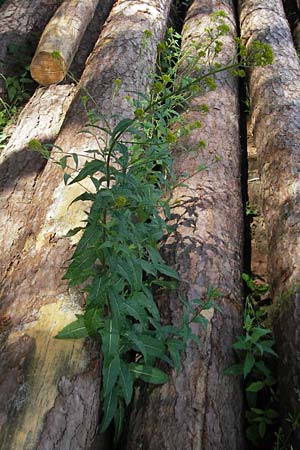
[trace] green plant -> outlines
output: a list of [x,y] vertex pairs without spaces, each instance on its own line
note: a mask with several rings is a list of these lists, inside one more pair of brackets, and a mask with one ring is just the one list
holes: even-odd
[[251,204],[248,201],[246,204],[246,216],[255,216],[259,215],[259,211],[256,206]]
[[274,426],[278,415],[275,407],[274,391],[273,391],[276,381],[273,375],[272,367],[274,358],[278,358],[274,348],[274,342],[272,338],[272,331],[264,326],[264,322],[267,313],[265,308],[259,306],[261,299],[268,291],[268,286],[264,284],[259,284],[252,279],[249,275],[243,273],[243,279],[250,293],[246,296],[244,319],[244,335],[240,336],[233,346],[237,353],[240,361],[226,370],[226,374],[239,375],[243,375],[244,379],[247,405],[246,416],[247,429],[246,430],[247,437],[254,445],[258,445],[266,437],[267,429]]
[[[104,414],[101,427],[103,432],[114,419],[116,438],[120,435],[125,406],[129,404],[132,397],[134,381],[139,380],[156,384],[167,382],[165,370],[169,366],[180,370],[181,354],[190,338],[200,344],[199,338],[192,333],[191,324],[196,321],[206,327],[207,321],[202,312],[207,309],[216,308],[215,301],[219,294],[214,288],[208,287],[206,298],[189,300],[179,298],[183,305],[182,322],[176,326],[164,323],[154,300],[153,289],[171,290],[177,288],[179,277],[176,271],[165,263],[160,253],[160,244],[164,236],[174,230],[170,224],[174,188],[188,180],[193,174],[182,174],[176,177],[172,168],[172,147],[179,137],[193,129],[202,127],[200,121],[189,125],[180,120],[179,110],[188,107],[191,98],[195,95],[215,88],[214,74],[226,70],[237,69],[238,61],[230,61],[226,67],[215,64],[205,64],[205,53],[210,49],[210,56],[219,54],[222,47],[219,38],[229,31],[223,22],[224,12],[213,15],[213,27],[207,29],[207,35],[202,46],[198,45],[181,55],[178,41],[180,37],[173,30],[169,30],[166,41],[158,46],[158,72],[152,76],[152,88],[145,96],[137,92],[132,98],[127,99],[133,110],[133,117],[122,119],[114,126],[110,127],[110,118],[105,118],[87,106],[92,100],[87,91],[83,97],[89,121],[83,132],[94,136],[96,147],[86,152],[84,167],[80,166],[79,155],[75,153],[67,153],[56,147],[50,156],[49,146],[42,146],[38,141],[32,141],[30,147],[53,159],[65,171],[64,178],[66,184],[83,183],[87,178],[94,189],[83,192],[75,201],[86,201],[90,205],[85,222],[82,226],[70,231],[69,236],[82,233],[65,277],[71,286],[80,286],[87,295],[85,310],[75,321],[64,328],[57,337],[65,340],[89,336],[101,338],[103,357],[103,374],[102,397]],[[142,43],[144,49],[151,32],[145,31]],[[115,94],[120,87],[122,80],[115,80]],[[201,165],[195,169],[195,173],[205,169]],[[207,107],[203,106],[202,113],[207,112]],[[200,138],[199,146],[205,145]]]
[[9,136],[5,133],[4,129],[15,120],[19,108],[24,102],[30,98],[32,84],[34,83],[30,75],[29,66],[29,58],[24,51],[24,46],[22,46],[11,44],[8,49],[8,53],[13,56],[16,68],[16,75],[7,77],[0,73],[0,77],[2,80],[6,96],[6,101],[0,97],[0,149],[3,148]]

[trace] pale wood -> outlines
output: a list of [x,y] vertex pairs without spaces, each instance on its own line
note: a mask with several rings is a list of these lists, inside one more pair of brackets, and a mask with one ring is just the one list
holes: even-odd
[[19,237],[23,234],[27,223],[27,217],[31,207],[31,203],[36,183],[42,170],[47,161],[36,152],[29,151],[28,144],[31,139],[36,139],[43,143],[54,143],[57,137],[68,109],[74,96],[75,86],[63,85],[37,89],[33,96],[23,109],[19,117],[13,133],[8,143],[0,155],[0,232],[0,279],[4,278],[11,263],[16,256],[15,248],[18,244]]
[[[69,240],[65,236],[69,229],[79,225],[85,216],[83,212],[87,205],[77,203],[70,206],[71,201],[82,189],[78,187],[64,188],[61,170],[53,163],[48,163],[37,181],[27,222],[15,248],[16,255],[3,281],[0,314],[3,324],[1,361],[4,356],[11,363],[0,368],[0,381],[9,379],[7,373],[18,373],[18,381],[10,387],[11,396],[5,396],[8,391],[6,384],[0,385],[0,399],[7,399],[0,403],[0,450],[89,450],[96,432],[100,407],[100,397],[99,393],[101,360],[99,356],[99,345],[96,352],[86,341],[62,342],[51,339],[57,330],[71,321],[75,313],[81,313],[82,297],[76,292],[70,292],[62,278],[65,271],[66,262],[73,252],[76,239]],[[81,86],[87,88],[94,100],[87,106],[95,108],[98,103],[100,113],[110,117],[111,112],[121,117],[128,116],[130,109],[126,98],[128,91],[137,90],[144,92],[149,83],[148,73],[154,70],[157,45],[163,36],[166,26],[171,1],[151,0],[119,0],[114,6],[81,78]],[[68,151],[80,154],[96,145],[91,135],[79,134],[87,118],[79,92],[68,113],[56,144]],[[147,28],[153,35],[148,41],[147,51],[140,51],[143,39],[143,33]],[[122,79],[122,85],[112,106],[112,95],[115,89],[115,78]],[[13,357],[16,347],[21,350]],[[80,158],[80,164],[84,164],[84,158]]]
[[[58,9],[46,27],[42,35],[38,46],[30,66],[31,75],[33,79],[42,85],[54,84],[63,80],[78,49],[81,40],[88,25],[92,19],[99,1],[99,0],[65,0]],[[55,57],[52,55],[56,53]]]
[[[299,359],[300,337],[299,329],[300,317],[300,222],[299,217],[300,187],[300,64],[294,46],[289,25],[286,19],[281,0],[239,0],[242,38],[249,49],[253,40],[258,39],[271,45],[275,55],[274,64],[263,68],[253,68],[249,75],[249,88],[251,100],[251,122],[253,129],[255,144],[257,149],[262,187],[263,206],[268,246],[268,272],[273,300],[273,324],[277,350],[279,355],[278,374],[280,409],[283,426],[287,425],[286,418],[288,413],[297,414],[300,410],[299,388],[300,384],[300,366]],[[294,434],[293,448],[300,448],[300,433],[298,429]]]
[[[217,76],[217,91],[197,96],[192,102],[190,110],[182,115],[191,123],[200,119],[202,127],[180,141],[174,155],[174,168],[177,173],[193,173],[200,164],[206,164],[208,169],[199,173],[187,181],[188,186],[176,189],[173,199],[180,199],[184,202],[182,206],[172,210],[176,224],[176,230],[163,246],[164,257],[174,264],[180,275],[181,280],[178,293],[171,293],[159,301],[163,316],[168,323],[170,319],[177,325],[182,314],[182,305],[178,298],[178,294],[190,301],[194,298],[206,298],[208,286],[213,286],[223,292],[217,302],[222,309],[222,313],[212,308],[204,314],[209,321],[206,333],[198,323],[193,326],[193,330],[202,340],[202,348],[190,343],[182,360],[183,368],[178,373],[172,371],[169,382],[161,387],[140,387],[136,389],[127,434],[126,450],[244,450],[243,425],[243,393],[240,379],[224,375],[225,369],[236,361],[231,346],[242,332],[242,315],[243,301],[241,289],[243,223],[240,178],[241,155],[239,129],[238,82],[230,73]],[[230,28],[230,33],[224,40],[224,52],[218,61],[224,64],[229,62],[234,55],[236,30],[233,2],[226,0],[194,0],[188,11],[184,26],[182,39],[184,48],[189,48],[198,41],[209,23],[209,14],[220,9],[225,10],[228,16],[226,23]],[[196,110],[204,103],[211,109],[206,116]],[[197,145],[201,139],[205,139],[208,145],[203,151]],[[220,156],[220,161],[215,162],[216,156]]]

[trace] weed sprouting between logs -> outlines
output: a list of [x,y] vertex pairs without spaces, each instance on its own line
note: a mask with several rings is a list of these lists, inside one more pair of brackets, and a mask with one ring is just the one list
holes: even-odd
[[[203,41],[184,53],[180,52],[180,36],[173,30],[169,30],[166,39],[158,48],[157,73],[151,75],[151,87],[146,94],[135,93],[128,101],[133,113],[132,117],[122,119],[113,127],[109,126],[110,118],[105,119],[97,111],[88,109],[89,96],[86,92],[82,99],[87,109],[88,123],[83,131],[93,135],[98,146],[86,152],[86,162],[82,168],[77,153],[67,153],[55,147],[55,152],[62,153],[58,159],[50,155],[49,148],[35,141],[31,142],[30,148],[40,151],[44,156],[52,159],[65,170],[64,179],[67,185],[88,181],[93,188],[84,192],[73,201],[86,201],[90,206],[85,223],[81,226],[70,231],[69,236],[82,233],[65,277],[71,286],[81,286],[87,297],[84,311],[75,321],[64,328],[57,337],[63,339],[72,339],[90,336],[101,339],[103,358],[103,380],[101,393],[103,404],[102,432],[114,419],[116,441],[120,436],[125,408],[132,399],[134,382],[139,379],[150,383],[159,384],[167,382],[167,374],[157,366],[160,361],[180,371],[181,355],[190,339],[200,345],[199,338],[191,331],[191,322],[197,322],[206,326],[207,321],[202,312],[216,306],[215,300],[220,294],[215,288],[208,287],[206,299],[181,300],[183,306],[182,323],[178,326],[163,323],[153,296],[153,288],[158,286],[163,289],[176,289],[179,281],[179,274],[164,261],[160,253],[160,242],[165,235],[173,231],[170,223],[174,188],[184,183],[196,173],[207,168],[197,167],[194,174],[183,174],[176,176],[172,168],[172,147],[180,137],[201,126],[200,122],[186,123],[181,119],[180,111],[188,109],[192,98],[217,87],[213,76],[219,72],[230,70],[241,75],[248,62],[245,49],[237,39],[237,57],[226,65],[207,62],[207,48],[212,61],[222,50],[222,37],[230,31],[224,21],[225,13],[221,11],[212,16],[211,26],[207,28]],[[255,63],[266,64],[273,61],[268,45],[256,44]],[[141,46],[143,50],[146,41],[152,34],[145,30]],[[121,80],[115,80],[115,95],[121,86]],[[206,144],[199,137],[199,148]],[[207,113],[207,106],[203,105],[202,114]],[[239,67],[242,58],[243,68]]]

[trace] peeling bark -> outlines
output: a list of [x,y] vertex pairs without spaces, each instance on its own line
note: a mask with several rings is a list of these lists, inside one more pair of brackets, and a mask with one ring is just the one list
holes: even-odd
[[[28,54],[23,57],[32,55],[38,40],[38,36],[42,31],[52,15],[61,2],[61,0],[7,0],[0,8],[1,25],[0,38],[1,43],[0,50],[0,73],[7,75],[14,75],[15,69],[15,56],[8,53],[8,46],[11,44],[20,45],[27,48]],[[3,85],[3,80],[0,80],[0,96],[4,94]]]
[[19,237],[23,235],[27,224],[27,217],[31,207],[31,202],[37,180],[46,162],[37,152],[29,151],[28,142],[32,139],[37,139],[43,143],[54,143],[62,125],[63,120],[70,105],[76,89],[68,85],[38,89],[24,108],[19,117],[18,122],[9,142],[0,155],[0,226],[1,230],[0,239],[1,254],[0,259],[0,266],[1,280],[5,275],[7,270],[16,256],[14,249]]
[[[280,0],[240,0],[240,18],[242,34],[245,43],[250,47],[253,40],[258,39],[271,45],[275,55],[274,64],[263,68],[253,68],[249,76],[249,86],[252,105],[251,119],[258,155],[262,186],[263,205],[268,243],[268,271],[274,304],[274,331],[279,358],[278,371],[279,394],[283,419],[290,413],[295,414],[300,411],[299,387],[300,383],[300,328],[300,308],[299,304],[300,288],[300,267],[299,262],[300,240],[300,126],[299,122],[300,108],[300,65],[295,51],[289,26]],[[300,448],[300,431],[294,437],[294,448]]]
[[[98,353],[94,353],[93,346],[83,341],[61,341],[53,339],[58,330],[72,321],[75,313],[80,313],[81,295],[77,292],[69,292],[62,278],[66,264],[72,253],[76,240],[70,240],[65,237],[67,231],[80,223],[85,216],[83,210],[86,206],[78,203],[69,205],[82,188],[74,185],[66,188],[62,181],[62,173],[56,165],[48,163],[36,184],[27,223],[15,246],[16,255],[3,281],[0,314],[9,318],[9,328],[5,335],[3,352],[25,334],[34,339],[36,350],[24,376],[28,380],[25,399],[16,413],[13,404],[9,406],[8,419],[0,433],[0,450],[32,450],[36,449],[75,450],[88,450],[95,435],[99,409],[100,366]],[[80,88],[86,88],[94,99],[90,106],[100,105],[99,112],[109,118],[112,113],[122,117],[131,113],[125,98],[129,91],[144,91],[149,82],[148,74],[154,69],[157,44],[164,34],[171,1],[151,0],[144,1],[132,0],[119,0],[114,7],[82,75]],[[86,118],[79,91],[68,113],[56,144],[66,151],[82,154],[86,150],[95,146],[95,142],[90,135],[80,134]],[[152,34],[145,51],[139,52],[145,30],[150,30]],[[112,106],[112,95],[115,89],[114,81],[117,77],[122,80],[122,86]],[[69,424],[68,418],[75,414],[74,424]],[[88,410],[87,421],[81,415]],[[76,428],[79,423],[83,424],[81,432]],[[62,430],[61,418],[67,426]],[[62,398],[69,398],[65,403]]]
[[[48,85],[58,83],[63,80],[77,51],[83,35],[95,12],[99,0],[86,0],[83,2],[80,0],[69,0],[62,3],[49,22],[42,34],[36,51],[30,66],[31,77],[41,85]],[[58,53],[57,58],[52,56],[54,52]]]
[[[202,123],[202,129],[194,131],[180,143],[186,150],[177,149],[174,155],[175,171],[193,173],[200,164],[206,164],[208,169],[197,174],[187,182],[189,186],[178,188],[173,196],[184,200],[182,206],[175,209],[176,231],[174,237],[169,237],[163,251],[178,271],[181,279],[179,293],[189,300],[200,297],[204,298],[209,285],[221,290],[222,294],[218,302],[222,309],[222,314],[213,308],[205,313],[209,323],[206,333],[198,324],[194,324],[193,331],[202,339],[203,345],[200,349],[195,344],[189,344],[183,360],[183,369],[178,373],[172,372],[168,383],[160,387],[137,387],[128,427],[126,450],[242,450],[244,446],[242,419],[242,388],[240,379],[224,376],[224,370],[235,361],[231,346],[242,332],[242,305],[241,282],[242,260],[242,233],[243,227],[240,176],[241,155],[239,132],[239,109],[237,80],[227,73],[217,76],[217,90],[194,98],[190,111],[183,115],[191,123],[199,119]],[[228,62],[235,53],[234,39],[236,28],[232,1],[211,1],[195,0],[189,8],[183,31],[183,48],[191,47],[193,39],[196,43],[208,24],[209,14],[222,8],[228,15],[226,21],[230,28],[230,35],[224,38],[224,50],[220,63]],[[169,299],[163,299],[160,303],[163,315],[177,324],[182,313],[181,304],[175,294],[171,293]],[[206,103],[211,111],[205,116],[195,109]],[[207,148],[200,151],[198,143],[203,137],[207,142]],[[216,162],[216,156],[220,156],[220,161]]]

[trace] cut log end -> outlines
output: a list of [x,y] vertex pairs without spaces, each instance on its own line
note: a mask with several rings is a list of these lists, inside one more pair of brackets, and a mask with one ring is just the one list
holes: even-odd
[[43,51],[36,54],[30,66],[30,70],[32,78],[39,84],[45,86],[58,83],[62,81],[66,74],[67,69],[66,64],[62,57],[58,55],[54,57],[52,53]]

